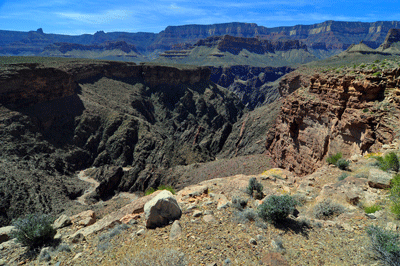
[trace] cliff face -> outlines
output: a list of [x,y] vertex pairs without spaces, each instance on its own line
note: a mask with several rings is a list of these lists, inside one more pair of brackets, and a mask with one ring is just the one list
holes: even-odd
[[384,50],[388,48],[393,44],[397,42],[400,42],[400,29],[390,29],[386,37],[384,42],[383,43],[379,48],[383,50]]
[[[58,42],[64,42],[88,45],[89,44],[99,44],[106,41],[125,41],[136,46],[141,53],[151,53],[155,51],[163,51],[173,49],[174,45],[182,43],[194,44],[199,40],[214,36],[230,35],[235,37],[258,38],[271,41],[288,40],[299,40],[310,48],[318,50],[337,50],[342,51],[348,48],[352,44],[362,41],[373,49],[377,48],[385,39],[386,35],[391,28],[400,28],[400,22],[396,21],[380,21],[371,23],[357,22],[349,22],[327,21],[326,22],[309,25],[299,25],[288,27],[282,27],[268,28],[252,23],[228,23],[208,25],[197,25],[169,26],[163,31],[157,34],[151,33],[131,33],[117,32],[105,33],[100,31],[93,35],[88,34],[77,36],[73,36],[50,34],[43,33],[42,30],[27,32],[0,31],[0,54],[38,54],[48,45]],[[332,55],[329,53],[319,53],[317,51],[314,53],[322,56]]]
[[58,51],[63,54],[64,54],[69,51],[75,50],[88,51],[95,51],[112,50],[117,49],[122,51],[126,53],[133,52],[138,53],[138,51],[134,45],[128,44],[124,41],[117,41],[115,42],[107,42],[97,45],[96,44],[92,45],[83,45],[71,43],[55,43],[44,48],[44,51]]
[[131,170],[125,173],[116,187],[118,191],[132,191],[143,190],[151,185],[158,186],[163,180],[163,176],[153,177],[154,169],[166,169],[173,166],[213,160],[221,150],[232,129],[233,124],[241,117],[244,108],[239,99],[231,92],[210,82],[210,68],[190,67],[180,68],[155,65],[138,65],[131,63],[69,60],[62,62],[58,59],[52,63],[31,65],[21,64],[8,65],[1,70],[0,113],[0,137],[2,141],[0,148],[0,225],[7,224],[11,219],[27,213],[42,212],[56,213],[67,207],[74,205],[74,199],[83,193],[82,183],[74,175],[76,171],[92,166],[101,167],[106,165],[129,166]]
[[302,49],[307,50],[306,46],[297,40],[281,41],[277,41],[273,42],[266,40],[261,40],[257,38],[247,38],[230,36],[229,34],[224,36],[216,36],[207,38],[203,40],[198,41],[194,46],[198,46],[215,47],[219,50],[223,52],[229,52],[233,54],[238,55],[241,51],[245,49],[250,52],[258,54],[273,53],[276,51],[287,51],[293,49]]
[[285,99],[275,125],[269,135],[266,144],[267,149],[279,166],[295,171],[299,175],[310,173],[321,166],[327,156],[341,151],[346,159],[355,153],[374,152],[384,144],[393,141],[394,133],[398,123],[392,123],[398,119],[399,111],[397,107],[400,69],[388,70],[381,75],[373,75],[374,71],[360,71],[353,74],[339,74],[334,73],[316,74],[309,78],[309,82],[304,83],[299,81],[299,77],[291,73],[295,77],[287,80],[286,89],[293,80],[291,90],[281,89],[281,91],[295,91]]
[[233,66],[231,67],[210,67],[211,71],[211,75],[210,80],[219,85],[224,87],[238,95],[242,102],[251,110],[264,104],[273,102],[279,97],[278,86],[273,86],[272,82],[274,82],[284,75],[294,70],[294,69],[287,67],[262,67],[240,66]]

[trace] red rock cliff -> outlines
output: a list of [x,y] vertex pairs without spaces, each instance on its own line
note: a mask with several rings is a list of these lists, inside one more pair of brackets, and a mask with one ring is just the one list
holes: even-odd
[[286,81],[293,84],[293,91],[298,84],[298,89],[285,99],[275,125],[267,138],[266,147],[278,166],[294,171],[299,175],[309,174],[322,165],[327,156],[341,151],[346,159],[355,153],[374,152],[384,144],[393,141],[395,128],[398,124],[399,111],[398,104],[400,68],[384,72],[381,76],[375,75],[371,72],[356,73],[352,75],[339,75],[335,73],[325,74],[316,74],[309,78],[308,87],[301,87],[307,82],[300,82],[301,78],[293,74],[293,78]]

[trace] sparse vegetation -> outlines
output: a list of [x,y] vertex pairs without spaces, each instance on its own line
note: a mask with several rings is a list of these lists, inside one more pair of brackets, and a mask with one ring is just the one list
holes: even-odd
[[292,196],[286,194],[280,196],[272,195],[267,198],[258,208],[259,215],[263,220],[274,223],[281,221],[287,218],[294,211],[297,204],[295,200]]
[[[167,190],[171,192],[173,194],[175,194],[175,191],[173,187],[171,186],[160,185],[157,189],[158,190]],[[145,192],[145,195],[149,195],[155,192],[157,190],[152,187],[148,188]]]
[[386,265],[394,266],[400,265],[400,250],[399,235],[396,233],[382,229],[382,228],[374,226],[367,227],[367,234],[369,235],[371,242],[371,248],[376,255],[378,259],[382,261]]
[[397,172],[399,172],[399,169],[400,165],[399,160],[396,154],[397,153],[391,152],[382,157],[383,156],[373,156],[377,161],[379,168],[384,171],[389,171],[389,170]]
[[395,215],[397,219],[400,219],[400,174],[396,174],[392,179],[391,181],[390,196],[391,205],[390,208],[391,212]]
[[263,187],[261,183],[257,181],[257,179],[253,177],[254,178],[250,178],[249,183],[246,189],[246,193],[250,195],[251,196],[253,196],[253,192],[256,191],[257,195],[262,194]]
[[336,165],[338,161],[338,160],[342,158],[342,154],[343,153],[339,152],[334,155],[330,155],[326,160],[328,164]]
[[313,213],[314,211],[314,216],[318,219],[320,219],[327,220],[339,215],[345,211],[345,207],[340,204],[332,202],[330,199],[325,199],[314,206]]
[[350,161],[343,159],[339,159],[336,164],[339,169],[343,170],[347,170],[350,163]]
[[369,214],[371,213],[375,213],[377,211],[382,210],[382,207],[378,205],[374,204],[373,205],[367,206],[363,206],[363,208],[365,212],[365,213]]
[[52,226],[54,219],[48,215],[44,214],[30,214],[25,218],[21,218],[16,220],[12,223],[15,228],[11,235],[20,243],[28,248],[33,249],[44,245],[52,240],[56,232],[56,231]]

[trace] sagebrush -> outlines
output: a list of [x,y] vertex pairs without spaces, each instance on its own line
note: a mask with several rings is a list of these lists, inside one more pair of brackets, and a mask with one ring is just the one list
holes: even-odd
[[294,212],[297,203],[293,197],[287,194],[279,196],[272,195],[267,198],[260,206],[259,204],[258,211],[259,215],[263,220],[274,223],[279,222],[285,219]]
[[378,259],[380,259],[385,265],[396,266],[400,265],[400,251],[399,234],[374,226],[367,227],[367,234],[369,235],[371,242],[371,248],[376,255]]
[[50,216],[45,214],[30,214],[24,218],[20,218],[16,220],[12,223],[15,228],[12,233],[12,237],[17,239],[15,240],[28,248],[33,249],[42,246],[47,243],[53,240],[56,230],[51,226],[55,219]]

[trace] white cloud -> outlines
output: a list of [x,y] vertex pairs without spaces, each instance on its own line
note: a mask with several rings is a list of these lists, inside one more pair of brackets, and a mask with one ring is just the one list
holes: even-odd
[[127,19],[130,15],[132,13],[126,10],[111,10],[101,13],[93,14],[89,13],[69,12],[56,12],[55,14],[61,17],[66,18],[73,20],[90,24],[104,24],[109,23],[114,20],[122,20]]

